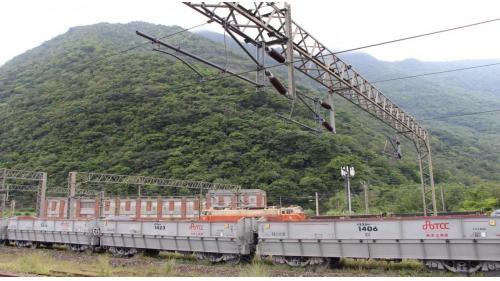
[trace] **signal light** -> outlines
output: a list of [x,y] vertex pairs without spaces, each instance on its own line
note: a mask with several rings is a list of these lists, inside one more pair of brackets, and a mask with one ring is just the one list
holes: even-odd
[[332,106],[328,103],[324,101],[322,101],[321,104],[322,107],[326,109],[331,110],[332,108]]
[[288,94],[287,90],[279,80],[275,77],[269,71],[265,71],[265,74],[268,78],[271,84],[281,95],[288,96]]
[[286,60],[279,52],[272,48],[265,47],[265,49],[269,56],[273,58],[275,60],[280,63],[285,63]]
[[323,120],[322,124],[325,128],[326,129],[331,132],[333,132],[333,128],[327,121]]

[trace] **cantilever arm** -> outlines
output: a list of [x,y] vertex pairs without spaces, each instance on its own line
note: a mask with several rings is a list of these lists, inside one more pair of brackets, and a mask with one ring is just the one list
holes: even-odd
[[195,55],[181,49],[182,48],[175,47],[159,40],[136,30],[136,34],[149,40],[154,43],[158,44],[167,48],[175,51],[183,55],[187,56],[207,65],[208,65],[221,71],[224,72],[241,79],[254,85],[255,86],[260,86],[258,83],[248,78],[228,70],[216,64]]

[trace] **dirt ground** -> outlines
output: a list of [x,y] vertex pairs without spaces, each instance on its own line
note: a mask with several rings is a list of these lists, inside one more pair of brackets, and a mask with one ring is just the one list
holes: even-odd
[[346,259],[342,261],[342,266],[336,269],[324,268],[309,269],[299,268],[291,268],[287,266],[276,266],[266,260],[256,260],[250,263],[237,265],[213,264],[197,261],[191,256],[163,253],[157,257],[149,257],[139,254],[131,258],[117,258],[105,253],[75,253],[64,248],[40,249],[17,248],[10,246],[1,246],[0,251],[0,271],[42,275],[43,276],[210,276],[215,277],[222,276],[226,277],[241,276],[294,277],[355,276],[461,276],[445,272],[428,272],[419,261],[405,261],[398,263],[379,261],[371,261]]

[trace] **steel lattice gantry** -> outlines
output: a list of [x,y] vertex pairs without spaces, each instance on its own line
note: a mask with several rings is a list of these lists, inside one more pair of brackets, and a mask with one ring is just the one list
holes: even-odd
[[[338,94],[374,117],[388,125],[412,141],[415,145],[418,155],[421,178],[422,195],[424,215],[432,214],[437,215],[436,199],[432,168],[431,151],[429,140],[429,133],[410,115],[404,111],[337,56],[308,32],[292,20],[290,7],[286,4],[281,5],[271,2],[244,3],[226,2],[215,4],[184,2],[185,4],[219,24],[234,38],[238,37],[243,41],[259,48],[263,46],[277,46],[289,67],[288,78],[289,82],[288,93],[291,97],[295,96],[293,69],[298,70],[327,88],[329,93],[328,97],[331,102],[333,94]],[[332,111],[329,119],[333,121]],[[251,59],[258,64],[258,59]],[[247,55],[251,56],[247,50]]]
[[183,188],[198,189],[198,190],[203,189],[207,190],[210,189],[241,189],[240,185],[214,183],[199,181],[195,181],[171,179],[149,177],[143,176],[134,176],[111,174],[90,173],[82,172],[70,172],[68,179],[68,191],[70,197],[74,197],[77,192],[78,187],[85,183],[100,183],[119,184],[142,185]]
[[[68,176],[68,195],[70,202],[77,195],[102,195],[101,193],[93,190],[82,189],[81,186],[87,183],[121,184],[144,186],[157,186],[166,187],[185,188],[202,190],[219,189],[232,189],[237,190],[241,189],[241,186],[232,184],[214,183],[199,181],[180,180],[174,179],[158,178],[142,176],[133,176],[113,174],[92,173],[84,172],[70,172]],[[68,216],[70,216],[71,208],[68,208]]]
[[[0,194],[2,194],[2,214],[5,212],[7,203],[9,199],[9,191],[33,192],[37,192],[37,201],[35,206],[37,215],[43,213],[44,209],[44,204],[40,204],[45,200],[47,185],[47,173],[43,172],[32,171],[24,170],[17,170],[2,168],[4,169],[0,169],[0,179],[1,183]],[[19,181],[23,181],[34,182],[35,184],[26,185],[14,183],[8,183],[13,180],[13,181]]]

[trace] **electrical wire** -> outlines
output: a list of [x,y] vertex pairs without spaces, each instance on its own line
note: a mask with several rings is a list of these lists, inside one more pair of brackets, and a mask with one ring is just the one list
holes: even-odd
[[334,54],[338,54],[355,51],[358,50],[388,44],[413,39],[437,34],[456,30],[470,27],[479,25],[493,22],[498,21],[500,20],[500,18],[496,18],[494,19],[488,20],[474,23],[460,26],[441,30],[436,31],[422,34],[396,39],[382,42],[363,46],[344,50],[338,52],[334,52]]
[[[195,83],[190,83],[169,89],[167,90],[170,91],[174,91],[179,90],[201,84],[206,82],[223,80],[232,77],[236,75],[241,75],[250,73],[256,71],[256,69],[246,71],[237,73],[234,75],[229,74],[224,76],[216,76],[212,78],[209,78],[205,80],[200,82],[198,81]],[[467,113],[456,115],[444,116],[432,118],[416,120],[419,121],[423,121],[441,119],[451,118],[465,116],[482,114],[500,111],[500,109],[495,109],[493,110],[482,111],[476,112]],[[284,65],[282,64],[276,64],[278,65],[274,65],[262,68],[262,70],[273,68]],[[458,71],[467,69],[471,69],[469,68],[465,68],[461,69],[457,69],[453,71]],[[475,68],[476,68],[480,66],[476,66]],[[427,74],[430,75],[432,74]]]
[[389,79],[379,80],[371,82],[369,82],[373,84],[376,83],[382,83],[392,81],[407,79],[420,77],[424,76],[428,76],[446,73],[473,69],[485,67],[495,66],[500,65],[500,62],[498,63],[487,64],[468,67],[453,69],[446,70],[442,71],[432,72],[419,74],[407,76],[398,77]]
[[[224,73],[224,75],[215,75],[202,81],[196,81],[191,83],[187,83],[183,85],[179,85],[178,87],[174,87],[167,90],[168,91],[173,91],[191,87],[194,86],[209,82],[223,80],[228,78],[235,77],[238,75],[242,75],[250,73],[257,71],[257,69],[253,69],[249,70],[232,74]],[[285,65],[283,64],[278,64],[270,66],[261,68],[260,70],[264,70],[273,68]]]
[[496,112],[500,112],[500,109],[493,109],[495,110],[491,110],[483,111],[473,112],[461,114],[451,115],[447,115],[438,117],[423,119],[417,120],[419,121],[436,120],[440,119],[444,119],[458,117],[474,115],[489,113]]
[[[500,63],[495,63],[491,64],[488,64],[448,70],[443,71],[419,74],[415,75],[375,81],[370,83],[379,83],[392,81],[419,77],[459,71],[491,66],[500,65]],[[201,84],[207,82],[223,80],[238,75],[242,75],[257,71],[257,69],[250,70],[233,74],[217,75],[211,78],[206,79],[202,81],[197,81],[194,83],[190,83],[169,89],[167,91],[173,91]],[[107,56],[89,62],[83,65],[83,67],[103,61],[110,58],[127,52],[149,43],[151,41],[147,41],[133,46],[129,48],[119,51]],[[491,110],[487,111],[484,111],[468,113],[464,114],[438,117],[418,120],[421,121],[450,118],[464,116],[481,114],[500,111],[500,110]],[[207,24],[206,22],[163,36],[158,39],[162,39],[170,37]],[[268,66],[260,69],[263,70],[269,69],[285,65],[280,63],[275,65]],[[500,19],[492,20],[474,24],[456,28],[450,30],[461,28],[493,21],[500,20]],[[23,85],[16,87],[25,87]],[[440,32],[434,32],[435,34]],[[82,65],[78,66],[82,68]]]

